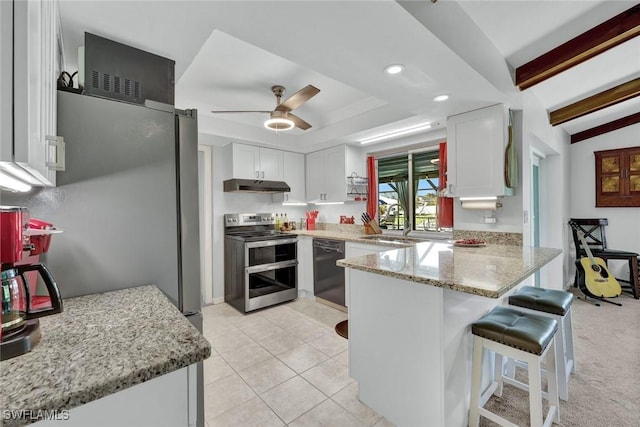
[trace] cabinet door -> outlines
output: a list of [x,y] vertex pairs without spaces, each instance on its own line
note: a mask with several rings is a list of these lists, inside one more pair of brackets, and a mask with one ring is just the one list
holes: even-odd
[[596,166],[596,207],[640,207],[640,147],[610,150],[595,152]]
[[283,180],[291,187],[291,192],[285,193],[277,193],[273,195],[273,203],[294,202],[305,202],[305,161],[304,154],[289,152],[284,152],[283,155],[284,162],[283,175]]
[[233,178],[244,179],[260,179],[260,170],[259,166],[260,158],[260,151],[259,147],[240,144],[233,144],[232,148]]
[[346,172],[345,165],[346,157],[345,146],[333,148],[325,151],[325,190],[326,196],[325,200],[330,201],[343,201],[347,199],[346,178]]
[[447,121],[447,136],[448,148],[447,159],[448,165],[447,178],[449,194],[455,197],[481,196],[496,196],[512,194],[512,190],[505,187],[504,182],[504,152],[507,140],[507,130],[506,111],[502,104],[450,117]]
[[283,181],[283,171],[284,157],[282,151],[270,149],[260,148],[260,179],[275,181]]
[[14,3],[15,22],[14,29],[14,64],[15,115],[14,122],[15,130],[14,157],[15,161],[46,185],[55,185],[55,167],[49,164],[55,162],[57,153],[55,147],[49,144],[49,140],[55,141],[56,129],[56,97],[58,21],[57,16],[57,1],[22,1]]
[[323,151],[317,152],[306,154],[306,201],[317,201],[324,200],[325,186],[325,156]]

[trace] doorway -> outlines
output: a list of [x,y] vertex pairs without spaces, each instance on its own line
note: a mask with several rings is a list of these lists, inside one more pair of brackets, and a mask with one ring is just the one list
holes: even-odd
[[[531,218],[531,243],[533,247],[540,247],[540,163],[541,157],[534,152],[531,152],[531,200],[530,204]],[[537,270],[534,276],[534,286],[539,288],[541,283],[540,276],[540,270]]]

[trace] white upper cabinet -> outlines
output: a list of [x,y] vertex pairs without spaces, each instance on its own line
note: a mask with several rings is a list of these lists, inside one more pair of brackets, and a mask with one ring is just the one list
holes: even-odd
[[12,137],[12,76],[13,72],[12,53],[13,42],[12,33],[12,2],[8,1],[0,1],[0,161],[5,162],[12,162],[13,158]]
[[496,105],[481,109],[449,117],[447,121],[447,189],[449,197],[477,197],[513,195],[513,189],[506,187],[504,178],[505,158],[505,151],[508,141],[508,111],[504,105]]
[[305,159],[303,153],[283,152],[284,163],[283,180],[288,184],[291,189],[291,192],[281,193],[277,193],[273,195],[272,199],[274,203],[298,203],[305,202]]
[[[59,72],[59,20],[57,2],[49,0],[14,1],[14,60],[13,64],[14,82],[14,136],[13,161],[39,180],[45,186],[55,186],[56,170],[64,170],[64,146],[61,138],[56,137],[56,83]],[[3,24],[3,81],[4,79],[4,34],[5,30]]]
[[277,181],[282,181],[284,176],[284,156],[282,151],[253,146],[234,143],[232,145],[232,178]]
[[353,173],[360,175],[364,175],[365,165],[364,156],[358,156],[353,148],[344,145],[307,154],[306,157],[306,191],[307,201],[314,202],[343,202],[349,200],[347,182],[347,176]]

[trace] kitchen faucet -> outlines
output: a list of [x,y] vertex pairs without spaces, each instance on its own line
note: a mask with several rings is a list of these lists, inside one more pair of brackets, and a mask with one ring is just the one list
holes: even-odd
[[402,232],[403,237],[407,237],[410,232],[412,227],[411,228],[411,224],[408,220],[404,225],[403,234]]

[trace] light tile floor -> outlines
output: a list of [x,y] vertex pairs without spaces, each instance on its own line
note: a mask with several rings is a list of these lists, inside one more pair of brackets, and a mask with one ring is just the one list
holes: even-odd
[[212,343],[212,356],[204,362],[205,418],[207,427],[293,426],[298,427],[312,426],[361,427],[365,426],[388,427],[393,425],[357,399],[358,385],[348,374],[348,342],[334,332],[334,325],[347,318],[345,313],[308,299],[302,298],[292,302],[244,315],[225,303],[204,307],[203,335]]

